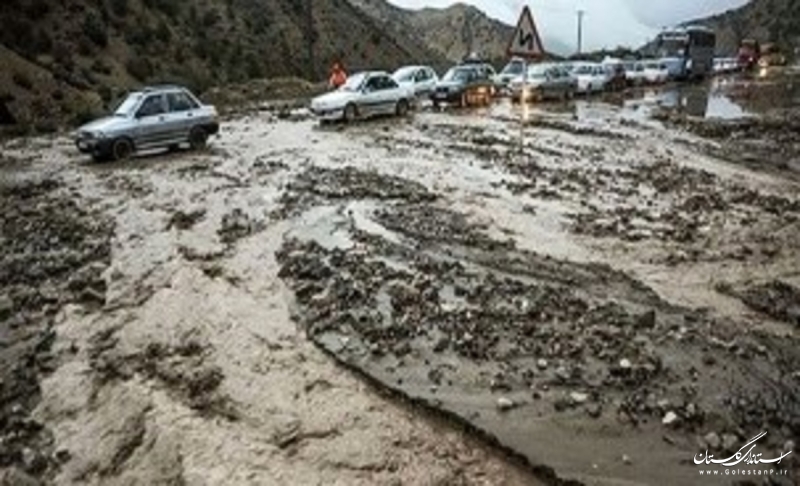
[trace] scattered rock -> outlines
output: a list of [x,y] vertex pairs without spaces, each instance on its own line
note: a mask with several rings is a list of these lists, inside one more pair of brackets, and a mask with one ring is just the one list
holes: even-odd
[[677,424],[679,420],[679,416],[674,412],[670,411],[665,414],[665,415],[662,420],[662,424],[666,426],[672,426]]
[[0,321],[4,320],[8,318],[12,315],[14,307],[14,303],[12,299],[6,294],[0,294]]
[[517,407],[517,404],[513,401],[505,397],[499,397],[496,404],[498,410],[503,411],[508,411],[513,409]]
[[619,363],[619,367],[623,370],[629,370],[632,368],[632,364],[630,360],[626,359],[622,359]]
[[739,439],[736,435],[732,434],[722,434],[722,449],[725,451],[729,451],[738,450],[739,443]]
[[585,393],[577,392],[572,392],[570,395],[570,399],[571,399],[573,403],[578,405],[585,404],[589,399],[589,395]]
[[722,444],[722,441],[718,434],[712,432],[705,435],[703,439],[707,447],[711,450],[718,450]]
[[537,367],[541,370],[546,370],[548,367],[548,361],[545,359],[539,359],[537,362]]
[[622,462],[627,465],[632,465],[633,462],[630,456],[626,454],[625,453],[622,457]]

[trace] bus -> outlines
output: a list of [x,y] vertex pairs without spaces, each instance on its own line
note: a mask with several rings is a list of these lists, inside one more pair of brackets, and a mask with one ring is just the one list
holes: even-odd
[[661,32],[657,38],[657,47],[662,63],[667,66],[671,78],[680,80],[695,79],[702,79],[713,74],[713,63],[716,46],[716,35],[713,30],[700,26],[687,26]]

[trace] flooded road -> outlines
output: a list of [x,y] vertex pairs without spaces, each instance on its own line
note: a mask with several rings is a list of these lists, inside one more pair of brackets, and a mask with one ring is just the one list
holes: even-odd
[[[1,170],[25,178],[45,176],[58,184],[53,193],[93,212],[87,217],[101,222],[110,250],[90,265],[100,274],[100,302],[66,297],[50,321],[52,365],[41,373],[40,390],[27,418],[48,438],[25,446],[46,459],[37,469],[22,451],[8,460],[22,473],[59,484],[553,484],[565,479],[584,484],[706,484],[691,459],[704,450],[735,451],[765,427],[770,432],[760,445],[766,458],[790,445],[800,434],[798,319],[800,304],[800,204],[797,181],[729,160],[709,148],[718,142],[642,114],[636,105],[583,99],[570,105],[521,108],[505,103],[477,111],[420,112],[412,118],[322,128],[309,119],[279,120],[266,111],[229,120],[208,152],[148,156],[124,163],[93,165],[78,157],[66,138],[6,142]],[[796,472],[797,462],[787,457],[780,469]]]

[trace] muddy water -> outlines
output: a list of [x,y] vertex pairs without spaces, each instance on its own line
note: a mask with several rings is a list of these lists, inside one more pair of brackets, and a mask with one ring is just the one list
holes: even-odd
[[[57,367],[42,380],[41,401],[33,415],[51,431],[60,460],[51,477],[55,483],[326,484],[531,484],[569,477],[591,484],[690,484],[698,479],[691,458],[707,445],[700,440],[714,432],[723,443],[708,446],[728,450],[762,425],[770,430],[765,457],[797,436],[797,335],[789,296],[767,314],[772,300],[758,284],[780,280],[790,288],[799,284],[797,183],[724,161],[700,149],[702,141],[610,103],[585,100],[573,105],[587,114],[576,117],[572,107],[532,106],[521,124],[519,109],[504,103],[486,110],[419,114],[412,119],[320,128],[309,120],[279,121],[265,114],[231,120],[206,154],[153,155],[126,163],[93,166],[78,158],[64,138],[11,144],[2,151],[34,174],[46,170],[115,224],[103,308],[67,305],[55,319]],[[422,410],[382,395],[389,388],[428,406]],[[499,451],[512,450],[535,466],[535,476]],[[469,433],[423,410],[440,410],[471,428]],[[368,386],[358,374],[374,379],[381,387]]]

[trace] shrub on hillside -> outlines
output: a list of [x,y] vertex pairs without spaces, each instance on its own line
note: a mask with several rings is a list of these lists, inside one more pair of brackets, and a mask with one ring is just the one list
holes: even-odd
[[84,18],[83,27],[83,34],[97,46],[104,47],[108,45],[108,35],[106,26],[102,20],[95,11],[90,10]]
[[134,56],[127,61],[126,68],[129,74],[138,80],[144,82],[153,75],[153,68],[152,64],[148,58],[144,56]]
[[128,0],[109,0],[111,12],[117,16],[122,17],[126,16],[128,12]]
[[12,76],[13,83],[30,92],[33,88],[33,82],[27,74],[20,72],[15,72]]

